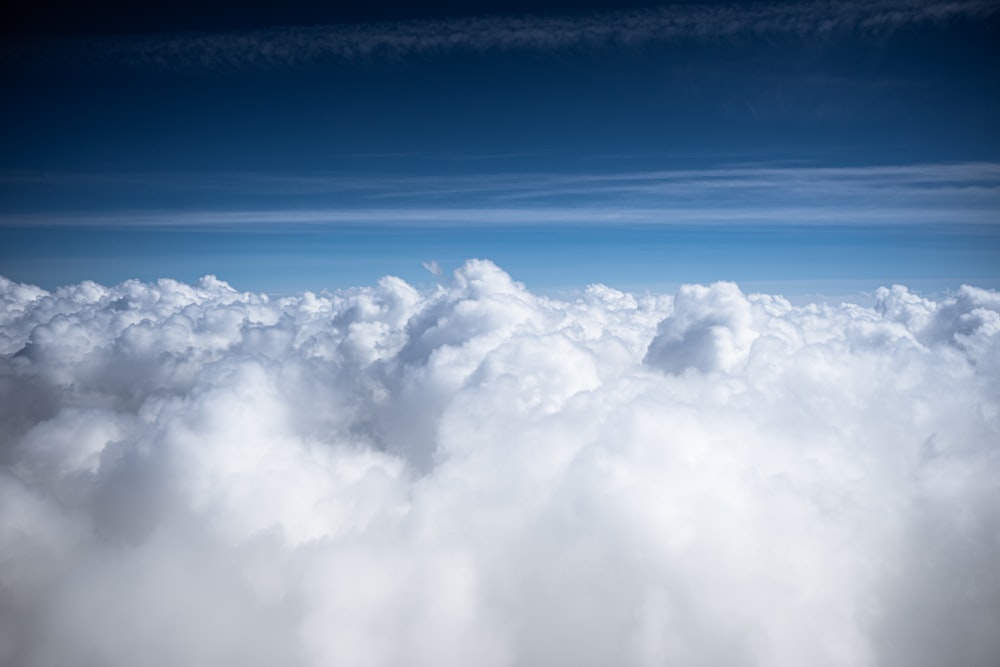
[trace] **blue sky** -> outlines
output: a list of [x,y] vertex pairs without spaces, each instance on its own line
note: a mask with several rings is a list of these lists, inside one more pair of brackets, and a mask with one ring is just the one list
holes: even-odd
[[423,263],[437,262],[446,271],[469,257],[488,257],[537,290],[563,290],[598,281],[638,291],[725,278],[785,293],[862,291],[894,281],[935,292],[967,283],[1000,288],[1000,82],[995,74],[1000,15],[997,3],[975,1],[941,4],[902,0],[871,3],[540,3],[485,3],[478,12],[445,3],[341,9],[292,2],[283,7],[181,4],[172,12],[85,11],[48,2],[11,16],[0,55],[5,101],[0,116],[0,275],[48,287],[89,278],[111,284],[131,277],[192,279],[211,272],[243,289],[285,291],[366,285],[387,272],[418,283],[435,280]]

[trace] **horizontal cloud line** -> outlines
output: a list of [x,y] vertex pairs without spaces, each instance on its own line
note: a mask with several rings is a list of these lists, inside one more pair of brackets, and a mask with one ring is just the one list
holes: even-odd
[[998,225],[996,209],[946,209],[911,206],[864,209],[839,208],[831,206],[780,208],[707,208],[703,207],[617,208],[572,207],[484,208],[345,208],[262,210],[117,212],[113,213],[15,214],[0,216],[0,225],[8,227],[93,227],[238,229],[242,231],[249,227],[281,229],[293,229],[298,226],[436,227],[657,225],[662,226],[801,226],[872,225],[898,227],[911,225],[966,226],[995,229]]
[[249,185],[255,189],[263,187],[279,189],[283,186],[373,190],[411,186],[454,184],[462,187],[544,189],[553,185],[585,185],[589,187],[622,182],[701,184],[739,184],[786,185],[790,182],[820,183],[826,186],[843,183],[913,186],[937,184],[983,183],[1000,186],[1000,162],[928,163],[849,166],[775,165],[767,163],[700,168],[578,172],[534,171],[497,173],[489,172],[412,176],[391,174],[377,177],[347,176],[336,172],[303,174],[292,172],[243,171],[239,172],[215,171],[175,172],[148,174],[129,172],[68,172],[20,170],[0,170],[0,184],[32,185],[37,184],[92,185],[113,184],[161,184],[184,181],[206,188]]
[[86,187],[88,192],[109,191],[103,200],[114,201],[116,190],[144,196],[150,193],[182,202],[195,195],[204,209],[245,209],[248,197],[261,209],[324,209],[354,216],[358,210],[456,211],[557,210],[732,210],[737,207],[752,211],[844,209],[892,210],[921,209],[996,212],[1000,207],[1000,163],[961,163],[853,167],[743,166],[712,169],[664,170],[597,173],[529,172],[415,176],[362,177],[337,174],[254,173],[94,174],[11,172],[0,174],[0,188],[17,189],[23,199],[33,191],[44,193],[37,201],[58,200],[58,189]]

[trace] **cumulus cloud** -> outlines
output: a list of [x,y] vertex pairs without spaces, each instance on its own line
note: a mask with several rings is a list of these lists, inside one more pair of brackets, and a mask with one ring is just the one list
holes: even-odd
[[1000,654],[1000,455],[1000,294],[971,287],[935,301],[898,286],[878,290],[873,308],[851,304],[794,306],[779,296],[745,293],[734,283],[683,286],[675,295],[634,296],[598,284],[565,301],[535,295],[489,261],[470,261],[435,288],[422,292],[391,276],[371,287],[279,297],[239,292],[218,279],[73,285],[52,291],[0,280],[0,663],[23,665],[554,665],[941,665],[993,665]]

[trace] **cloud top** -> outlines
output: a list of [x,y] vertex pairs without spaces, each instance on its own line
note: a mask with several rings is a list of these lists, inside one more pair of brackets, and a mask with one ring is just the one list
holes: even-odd
[[897,286],[878,290],[874,306],[817,304],[794,306],[778,295],[746,294],[734,283],[683,286],[675,295],[633,296],[598,284],[565,301],[538,296],[490,262],[479,259],[426,292],[390,276],[371,287],[279,297],[241,292],[210,276],[192,285],[171,281],[71,285],[52,291],[0,280],[0,662],[33,666],[67,662],[108,665],[548,664],[991,665],[999,653],[1000,585],[995,576],[1000,525],[1000,294],[968,286],[936,301]]

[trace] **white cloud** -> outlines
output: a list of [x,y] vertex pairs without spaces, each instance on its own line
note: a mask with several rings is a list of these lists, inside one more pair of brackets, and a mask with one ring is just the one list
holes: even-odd
[[597,284],[569,302],[537,296],[488,261],[470,261],[448,283],[422,293],[396,278],[344,292],[274,297],[239,292],[211,276],[192,286],[168,280],[104,287],[88,282],[51,292],[0,280],[0,664],[245,665],[547,664],[992,665],[1000,651],[1000,583],[995,572],[1000,553],[1000,294],[970,287],[937,302],[896,286],[878,291],[875,307],[818,304],[796,307],[778,296],[745,294],[734,284],[683,287],[676,295],[636,297]]
[[429,260],[422,263],[423,268],[436,277],[440,277],[442,274],[442,270],[439,264],[436,260]]
[[752,313],[751,304],[734,283],[720,282],[707,287],[696,285],[683,285],[675,298],[673,312],[660,323],[656,336],[651,343],[646,356],[646,362],[669,372],[677,372],[692,368],[705,372],[720,370],[730,371],[747,357],[751,344],[758,335],[752,326]]

